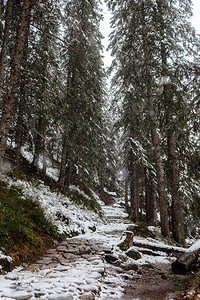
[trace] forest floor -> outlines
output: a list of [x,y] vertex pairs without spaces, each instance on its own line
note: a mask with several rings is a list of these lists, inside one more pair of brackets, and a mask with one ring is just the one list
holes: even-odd
[[54,248],[47,250],[45,254],[30,264],[15,268],[12,272],[0,276],[0,299],[7,300],[13,299],[18,300],[30,299],[57,300],[74,300],[78,299],[87,300],[97,299],[108,300],[114,299],[129,300],[167,300],[184,299],[184,291],[188,284],[188,277],[172,274],[171,269],[171,263],[175,258],[171,257],[161,256],[158,252],[158,256],[142,255],[141,259],[136,260],[130,259],[125,259],[125,255],[121,252],[117,246],[121,242],[124,231],[130,223],[128,217],[120,203],[120,198],[112,205],[102,207],[107,218],[107,223],[100,226],[94,232],[67,239],[61,242],[56,244]]

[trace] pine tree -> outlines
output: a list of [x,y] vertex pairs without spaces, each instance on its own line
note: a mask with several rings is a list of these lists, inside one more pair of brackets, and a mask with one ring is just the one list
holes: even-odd
[[[12,12],[13,2],[13,0],[8,0],[6,8],[5,26],[4,31],[3,41],[1,50],[0,65],[0,99],[2,99],[2,93],[5,71],[6,64],[6,60],[9,36],[10,25]],[[2,7],[2,5],[0,6]],[[2,8],[0,9],[2,10]]]
[[33,5],[32,1],[28,0],[24,0],[22,8],[21,17],[19,21],[17,34],[16,38],[14,54],[13,56],[11,70],[8,84],[4,102],[4,106],[0,123],[0,169],[2,168],[4,156],[6,148],[6,144],[8,136],[9,129],[14,106],[14,90],[19,78],[20,69],[25,41],[26,34],[28,29],[28,25],[27,21],[30,14],[32,5]]
[[[130,147],[126,149],[127,157],[129,168],[130,188],[135,196],[130,198],[137,206],[138,190],[140,199],[144,191],[140,186],[145,183],[146,203],[146,216],[149,220],[148,211],[150,206],[154,206],[154,213],[150,211],[151,219],[155,221],[156,199],[155,183],[157,183],[157,189],[159,196],[161,219],[161,228],[163,235],[169,236],[168,207],[171,203],[171,212],[173,236],[179,243],[184,244],[184,230],[181,212],[178,217],[178,211],[183,210],[179,186],[181,174],[179,167],[185,157],[180,157],[184,146],[180,141],[180,136],[184,136],[189,141],[188,131],[186,119],[191,120],[191,116],[187,111],[188,100],[192,95],[187,86],[188,79],[186,74],[194,72],[195,68],[187,58],[193,55],[193,49],[196,43],[194,31],[188,21],[191,14],[191,5],[189,1],[170,1],[164,0],[156,1],[118,1],[114,2],[107,0],[108,6],[113,13],[111,24],[114,30],[111,34],[111,48],[115,57],[112,67],[115,71],[113,82],[116,91],[115,96],[122,103],[124,115],[122,122],[125,132],[125,136]],[[132,161],[139,161],[138,169],[139,179],[136,175],[135,166]],[[133,214],[137,215],[138,207],[133,207]],[[152,203],[149,203],[149,196],[152,192]],[[158,170],[155,178],[155,168]],[[132,185],[130,177],[134,178]],[[166,154],[167,162],[163,159]],[[132,106],[131,113],[127,113]],[[188,29],[182,31],[183,27]],[[132,154],[136,155],[134,159]],[[142,149],[141,153],[138,149]]]
[[101,134],[102,121],[101,120],[101,108],[103,93],[102,83],[103,75],[102,62],[100,53],[101,49],[101,35],[99,31],[99,24],[101,17],[98,7],[98,1],[68,1],[65,8],[66,27],[65,34],[65,38],[68,43],[67,51],[63,49],[65,60],[64,62],[66,78],[65,82],[66,96],[66,110],[63,115],[63,142],[62,161],[59,181],[62,186],[66,181],[68,186],[73,176],[82,178],[83,176],[87,178],[90,173],[97,166],[98,156],[99,138]]

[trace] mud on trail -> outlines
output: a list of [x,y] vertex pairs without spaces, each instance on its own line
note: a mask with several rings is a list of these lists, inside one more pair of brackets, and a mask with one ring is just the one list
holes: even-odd
[[0,299],[7,300],[13,299],[18,300],[30,299],[33,300],[39,299],[44,300],[92,300],[96,299],[107,300],[115,300],[119,299],[124,300],[175,300],[184,299],[184,290],[188,284],[187,277],[172,274],[171,269],[171,262],[175,259],[163,255],[158,252],[158,256],[142,255],[140,259],[135,260],[126,256],[117,246],[121,242],[124,231],[130,222],[120,203],[120,198],[114,205],[110,206],[102,205],[108,222],[99,226],[96,231],[69,239],[57,244],[54,249],[49,249],[45,254],[33,263],[23,268],[17,268],[11,272],[4,276],[0,276]]
[[[110,268],[110,273],[117,274],[121,277],[123,281],[122,285],[123,289],[123,295],[121,295],[119,299],[124,300],[184,300],[185,289],[187,289],[188,283],[189,278],[182,276],[172,274],[170,265],[163,264],[154,265],[141,266],[138,272],[134,272],[130,271],[124,272],[124,270],[120,268]],[[116,287],[113,281],[113,289]]]

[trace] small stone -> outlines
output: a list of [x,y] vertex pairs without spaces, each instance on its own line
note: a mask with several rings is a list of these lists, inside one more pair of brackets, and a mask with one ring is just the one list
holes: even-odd
[[101,273],[97,271],[96,273],[96,270],[94,270],[94,273],[93,271],[91,277],[94,279],[100,279],[102,277]]
[[62,252],[67,252],[68,251],[66,247],[67,246],[58,246],[57,249],[57,251]]
[[91,249],[88,245],[86,248],[85,246],[85,253],[91,253]]
[[69,260],[74,259],[78,258],[77,257],[75,254],[69,253],[63,253],[63,257]]
[[100,273],[103,277],[105,270],[104,268],[103,268],[95,268],[94,271]]
[[69,261],[64,258],[60,258],[59,261],[59,263],[63,266],[69,266]]
[[47,296],[47,299],[50,300],[73,300],[73,296],[70,294],[69,293],[61,295],[57,294]]
[[96,230],[96,226],[95,225],[93,226],[89,226],[88,228],[93,232],[97,231]]
[[119,258],[124,262],[126,262],[128,260],[127,256],[123,254],[119,254]]
[[138,266],[135,264],[130,263],[130,264],[123,266],[123,269],[127,271],[131,270],[136,271],[138,271]]
[[91,256],[86,259],[91,262],[97,260],[99,258],[96,256]]
[[14,299],[17,300],[27,300],[31,298],[32,298],[33,295],[29,293],[21,291],[13,291],[11,292],[7,292],[2,295],[3,297],[8,298]]
[[46,251],[46,254],[54,254],[56,251],[56,249],[50,249]]
[[35,298],[39,298],[45,295],[46,294],[42,293],[39,292],[34,294]]
[[93,285],[84,285],[80,287],[86,292],[91,292],[96,293],[100,290],[99,289],[97,286]]
[[125,280],[132,280],[133,277],[129,275],[125,274],[121,276],[123,277],[122,278]]
[[9,274],[5,276],[5,279],[10,280],[17,280],[20,278],[16,275],[13,274]]
[[95,300],[95,296],[91,293],[89,293],[79,296],[79,299],[82,300]]
[[105,255],[105,261],[108,263],[113,263],[117,262],[118,258],[112,255]]
[[36,263],[39,264],[50,264],[52,261],[53,260],[49,257],[43,257],[43,258],[37,261]]
[[102,251],[103,249],[104,253],[109,254],[113,253],[112,252],[111,248],[103,248]]
[[100,248],[99,246],[93,246],[91,247],[93,251],[97,251],[98,252]]
[[137,260],[141,258],[141,255],[137,250],[133,249],[128,249],[130,250],[126,251],[126,255],[131,258],[135,260]]
[[64,242],[63,240],[60,244],[60,245],[67,246],[68,246],[69,243],[66,239]]

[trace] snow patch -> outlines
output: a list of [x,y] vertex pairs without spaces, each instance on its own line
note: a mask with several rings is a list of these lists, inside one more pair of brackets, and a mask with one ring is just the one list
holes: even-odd
[[[38,202],[43,209],[46,217],[49,220],[57,227],[59,233],[64,234],[81,233],[89,231],[91,227],[95,227],[102,222],[97,214],[83,207],[81,207],[75,204],[67,197],[57,192],[52,192],[49,187],[44,185],[43,181],[39,181],[36,186],[33,183],[20,180],[15,181],[11,178],[4,175],[0,175],[1,180],[7,183],[9,187],[13,186],[22,190],[24,196],[33,199],[33,201]],[[78,188],[73,187],[86,197],[86,199],[90,199],[87,195]]]

